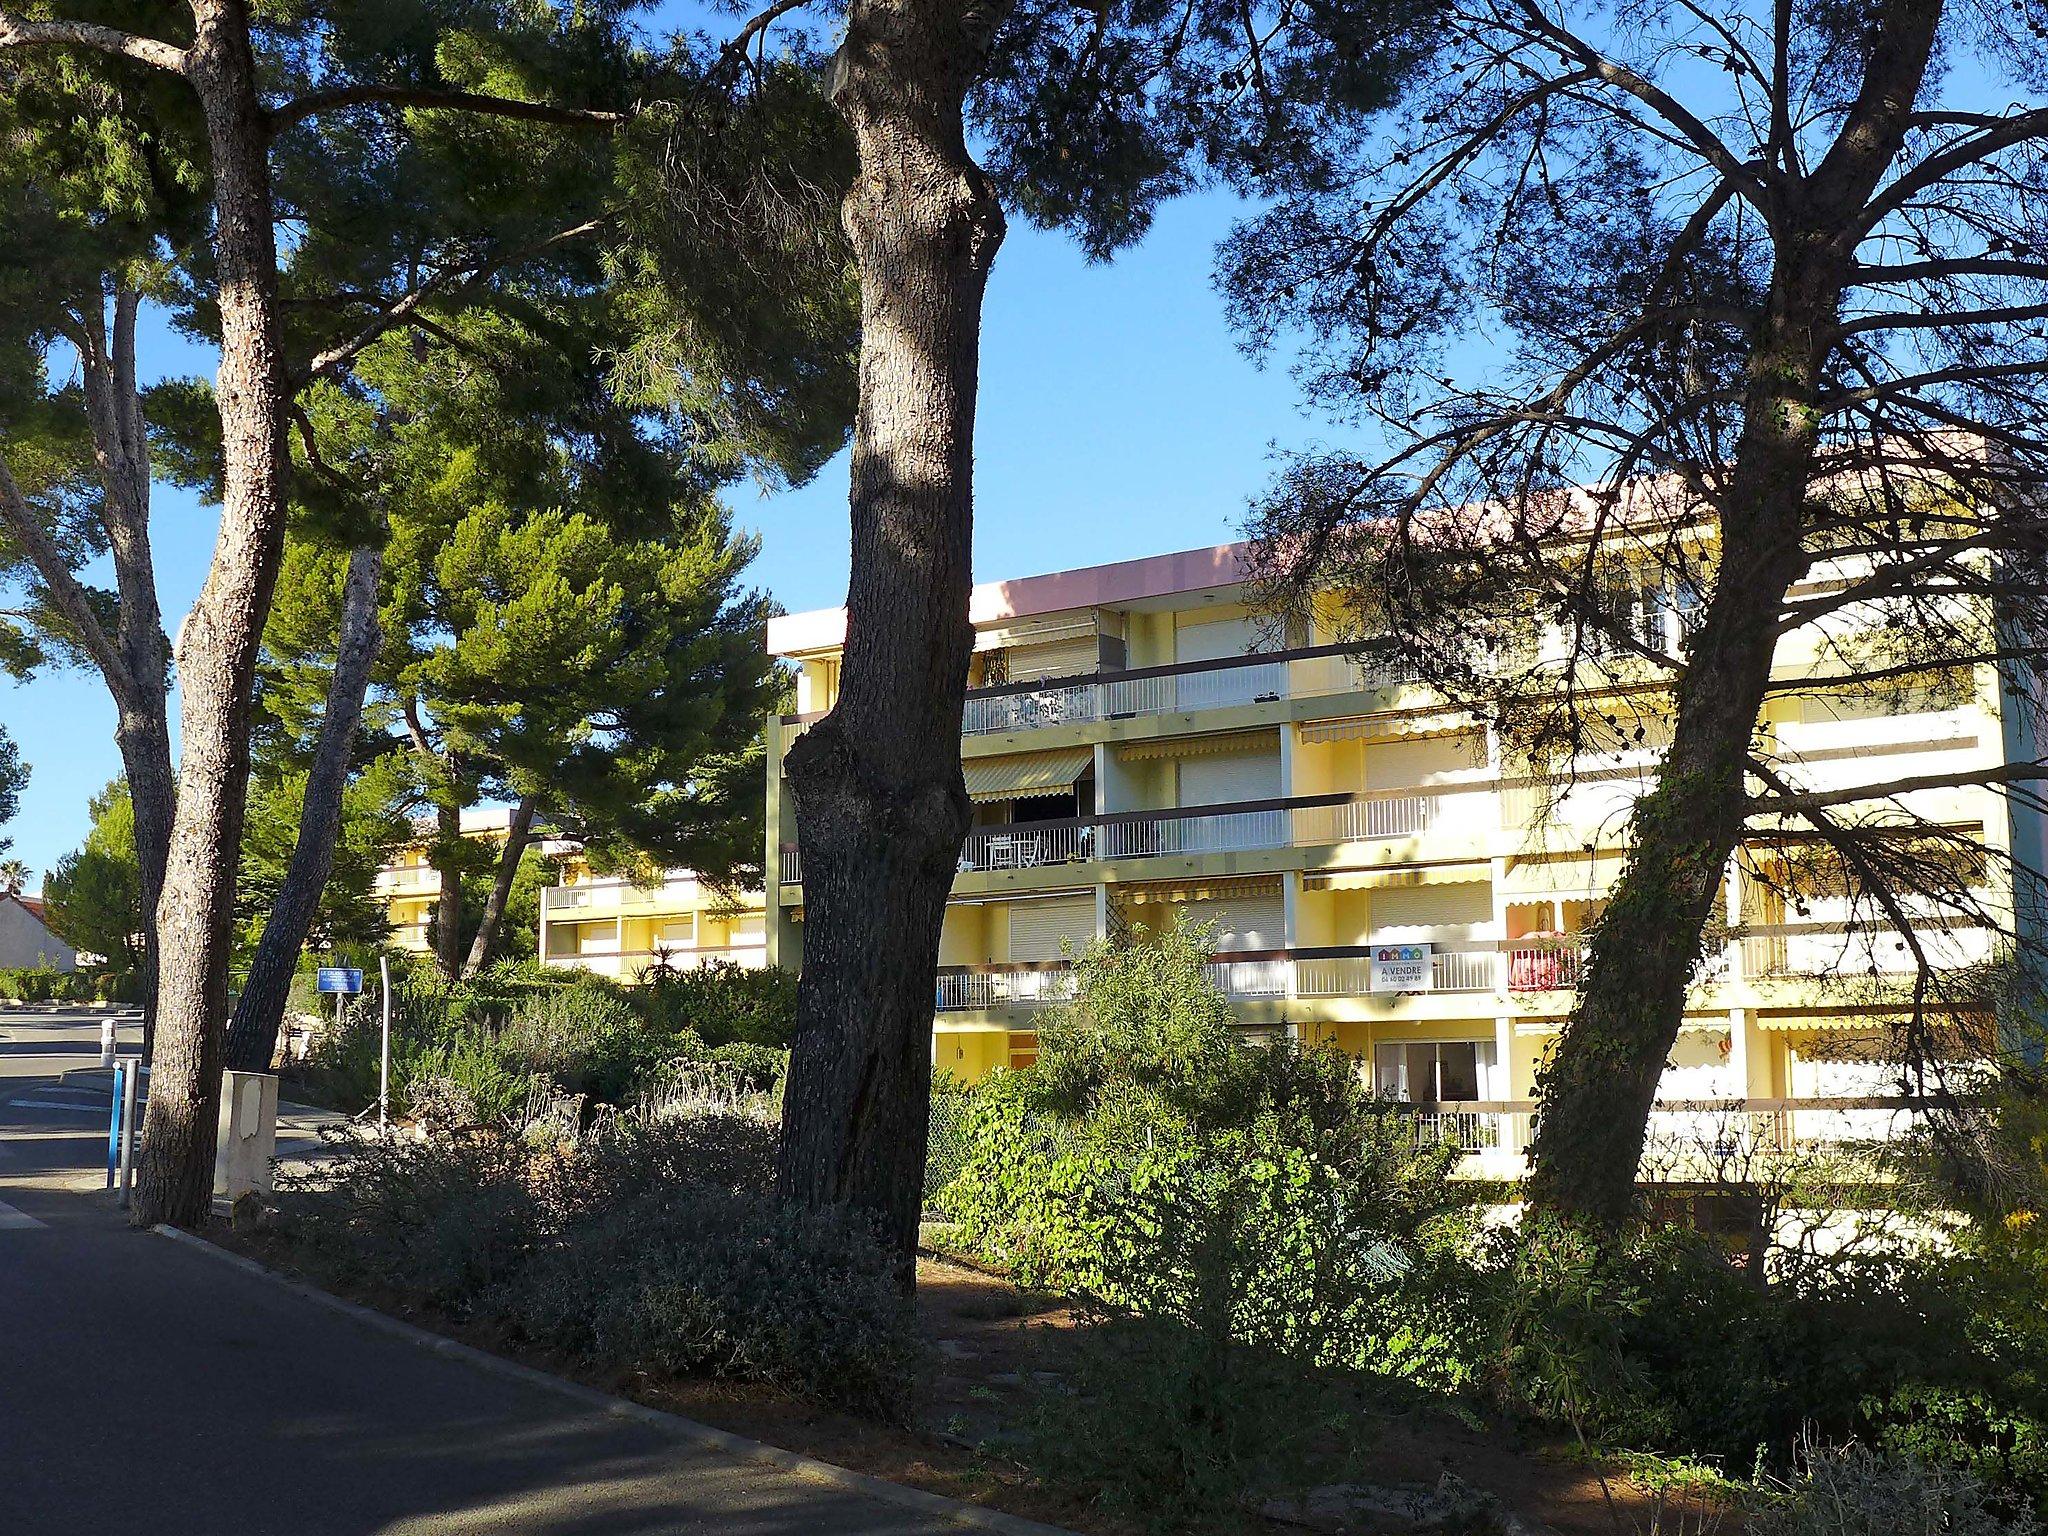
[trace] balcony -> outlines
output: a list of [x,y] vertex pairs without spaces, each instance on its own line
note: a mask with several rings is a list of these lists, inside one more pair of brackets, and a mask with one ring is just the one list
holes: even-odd
[[[1130,670],[1108,675],[1082,675],[971,689],[963,708],[963,737],[1026,732],[1043,728],[1200,711],[1298,698],[1331,697],[1385,689],[1416,681],[1413,669],[1391,654],[1360,659],[1345,646],[1325,646]],[[784,716],[792,736],[821,716]]]
[[[1745,1177],[1753,1160],[1776,1154],[1866,1146],[1893,1140],[1924,1120],[1934,1106],[1927,1100],[1894,1095],[1768,1099],[1658,1100],[1651,1110],[1639,1177],[1669,1180]],[[1531,1100],[1487,1101],[1398,1102],[1402,1112],[1412,1115],[1418,1140],[1453,1143],[1465,1155],[1526,1155],[1534,1140],[1538,1105]]]
[[[969,832],[959,857],[958,872],[965,874],[1045,868],[1098,861],[1274,850],[1413,837],[1449,824],[1471,832],[1491,830],[1497,821],[1491,787],[1483,790],[1441,789],[1307,797],[1230,806],[1201,806],[981,827]],[[785,844],[780,853],[780,881],[787,886],[802,883],[801,850]]]
[[[1403,995],[1372,985],[1373,946],[1217,953],[1204,966],[1205,977],[1225,996],[1233,1000]],[[939,1012],[1035,1006],[1069,1000],[1073,995],[1073,969],[1066,961],[940,968],[936,1006]],[[1490,992],[1495,989],[1499,955],[1492,946],[1432,952],[1430,984],[1410,992]]]
[[642,886],[626,880],[602,880],[546,888],[542,893],[542,909],[548,916],[583,917],[621,913],[691,910],[700,904],[701,884],[693,877],[680,877]]
[[378,896],[397,897],[419,895],[438,895],[440,887],[439,874],[432,868],[421,866],[390,868],[379,870],[373,882],[373,890]]
[[663,964],[671,971],[693,970],[717,963],[731,964],[744,969],[763,969],[767,964],[765,944],[693,948],[671,947],[655,950],[607,951],[543,955],[543,963],[550,968],[577,969],[623,981],[645,981],[647,972]]
[[[1906,936],[1893,927],[1816,922],[1812,923],[1748,926],[1741,940],[1742,974],[1748,980],[1810,980],[1828,978],[1902,980],[1916,974],[1920,962]],[[1914,937],[1932,968],[1957,969],[1987,963],[1993,956],[1996,940],[1991,930],[1952,919],[1930,918],[1914,929]]]

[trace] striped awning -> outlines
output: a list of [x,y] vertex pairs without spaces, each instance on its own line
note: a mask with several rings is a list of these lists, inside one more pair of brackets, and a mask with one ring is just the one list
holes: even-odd
[[1375,717],[1304,722],[1299,727],[1299,739],[1303,744],[1338,742],[1358,739],[1400,741],[1463,735],[1478,729],[1472,720],[1453,715],[1433,714],[1397,718]]
[[1123,762],[1159,760],[1211,755],[1277,754],[1279,749],[1277,733],[1269,729],[1219,735],[1184,737],[1163,737],[1122,744],[1115,749],[1118,760]]
[[1254,896],[1269,896],[1282,894],[1282,881],[1278,876],[1221,877],[1209,880],[1154,884],[1118,885],[1112,888],[1113,899],[1122,904],[1204,901]]
[[1786,1015],[1760,1013],[1755,1016],[1755,1023],[1761,1030],[1787,1033],[1886,1032],[1895,1028],[1900,1022],[1895,1014],[1845,1013]]
[[1054,794],[1070,789],[1093,763],[1093,749],[1087,746],[1027,754],[971,759],[964,764],[965,785],[970,799],[978,804]]
[[1303,874],[1302,887],[1304,891],[1349,891],[1445,885],[1489,884],[1491,866],[1470,864],[1431,866],[1313,871]]
[[1547,895],[1584,898],[1604,894],[1619,876],[1625,855],[1618,852],[1604,852],[1592,857],[1582,854],[1555,859],[1522,859],[1510,863],[1502,879],[1502,889],[1506,895]]

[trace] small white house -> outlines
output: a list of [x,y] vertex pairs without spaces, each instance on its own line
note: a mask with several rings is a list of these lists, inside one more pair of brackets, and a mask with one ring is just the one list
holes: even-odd
[[79,968],[76,951],[45,924],[40,900],[13,894],[0,895],[0,969],[46,968],[69,972]]

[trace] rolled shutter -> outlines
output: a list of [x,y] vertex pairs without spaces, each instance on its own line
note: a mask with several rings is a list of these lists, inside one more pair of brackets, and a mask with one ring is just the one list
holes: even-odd
[[1229,804],[1278,798],[1282,793],[1280,762],[1275,754],[1248,753],[1184,758],[1179,764],[1179,802],[1181,806]]
[[1175,638],[1175,656],[1178,663],[1219,659],[1250,654],[1256,649],[1257,634],[1254,622],[1247,617],[1178,626]]
[[1212,947],[1216,952],[1278,949],[1286,947],[1284,928],[1284,900],[1280,892],[1269,894],[1249,894],[1190,903],[1190,915],[1195,922],[1216,924]]
[[1375,890],[1370,897],[1370,919],[1375,934],[1393,928],[1449,926],[1488,923],[1493,915],[1491,885],[1483,882]]
[[1010,933],[1010,958],[1016,962],[1043,962],[1064,959],[1062,940],[1068,943],[1076,956],[1095,939],[1096,909],[1093,894],[1039,901],[1014,903],[1009,909]]
[[1007,660],[1010,682],[1026,682],[1041,679],[1094,674],[1100,667],[1100,643],[1097,635],[1090,632],[1040,642],[1019,644],[1008,648]]

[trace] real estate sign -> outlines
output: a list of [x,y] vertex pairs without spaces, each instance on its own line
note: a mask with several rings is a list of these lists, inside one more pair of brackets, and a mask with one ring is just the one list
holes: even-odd
[[1432,946],[1428,944],[1375,945],[1370,958],[1370,990],[1374,993],[1429,991],[1432,986]]

